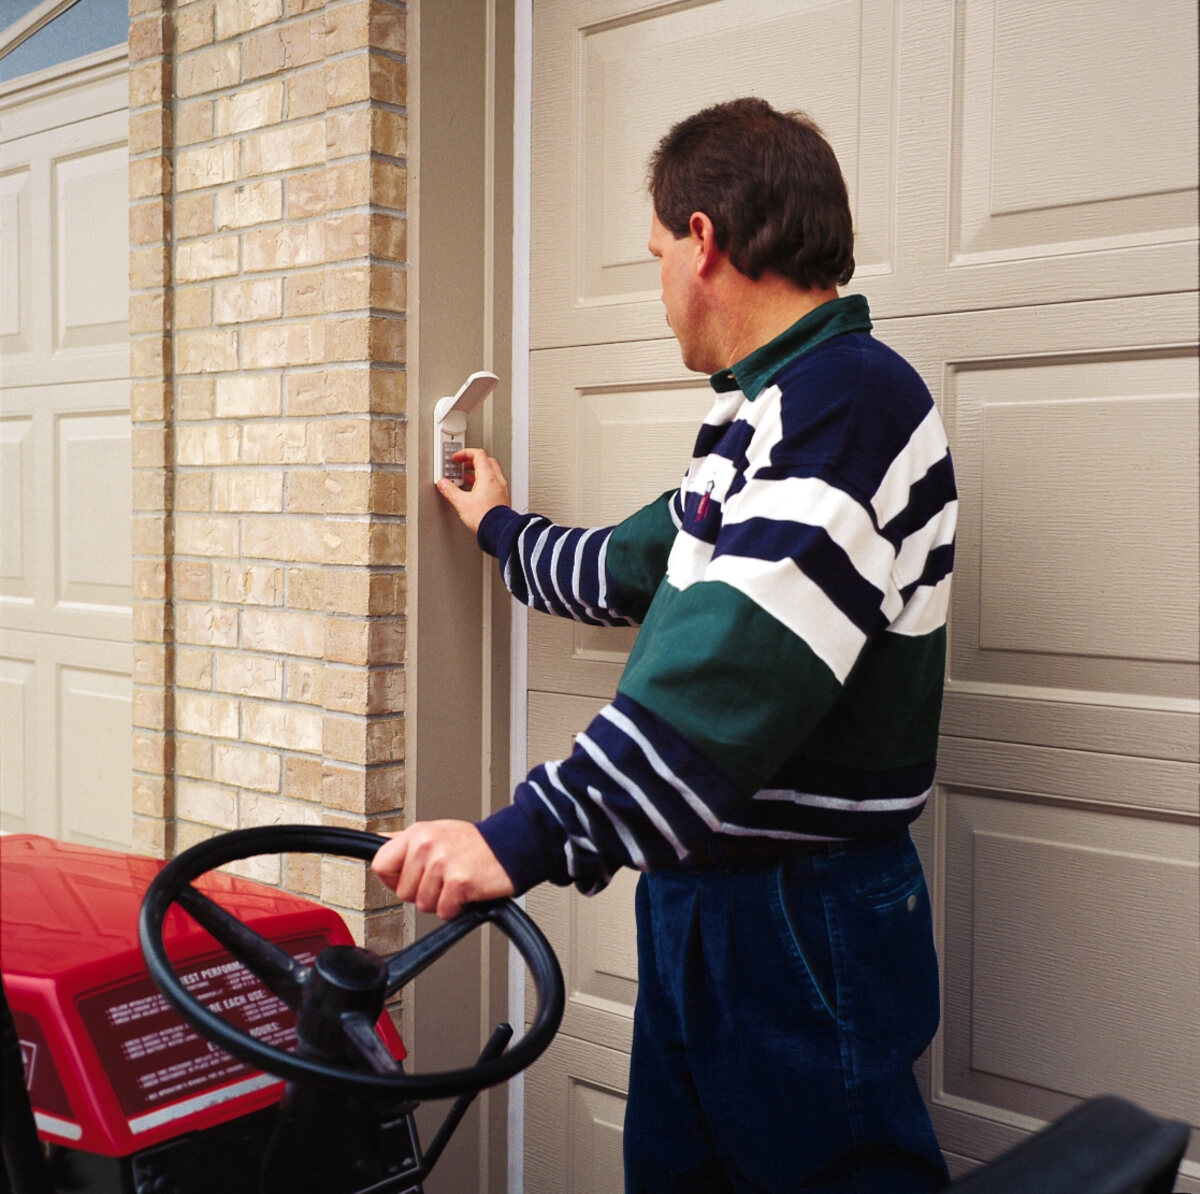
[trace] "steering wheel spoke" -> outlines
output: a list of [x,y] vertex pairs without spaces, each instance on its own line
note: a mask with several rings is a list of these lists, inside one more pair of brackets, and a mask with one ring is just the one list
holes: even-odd
[[400,1066],[387,1049],[377,1034],[375,1026],[365,1014],[355,1011],[342,1013],[340,1019],[344,1034],[357,1051],[367,1062],[375,1073],[383,1075],[394,1075],[402,1072]]
[[189,884],[178,893],[177,902],[206,930],[273,993],[283,1000],[294,1011],[298,1010],[307,969],[288,953],[232,915],[213,900]]
[[387,959],[388,974],[386,993],[389,997],[420,974],[464,937],[488,919],[484,907],[479,905],[468,905],[456,919],[442,924],[422,938]]

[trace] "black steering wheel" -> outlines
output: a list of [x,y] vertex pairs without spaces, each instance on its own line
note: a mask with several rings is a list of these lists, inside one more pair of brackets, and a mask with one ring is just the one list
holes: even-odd
[[[197,877],[227,863],[260,855],[292,852],[330,854],[370,861],[386,839],[356,830],[295,825],[237,830],[191,847],[168,864],[152,882],[143,901],[139,921],[139,939],[150,975],[178,1013],[204,1036],[243,1061],[292,1081],[315,1082],[353,1093],[421,1101],[472,1093],[508,1080],[536,1060],[548,1046],[562,1020],[565,997],[561,970],[551,947],[537,927],[512,899],[469,905],[459,915],[387,959],[350,946],[331,946],[307,967],[191,886]],[[529,967],[537,996],[537,1012],[530,1030],[507,1052],[462,1069],[421,1074],[404,1072],[376,1035],[375,1025],[383,999],[408,983],[472,930],[486,923],[494,924],[516,947]],[[293,1054],[263,1043],[217,1016],[188,991],[168,958],[163,935],[165,916],[176,902],[303,1020],[317,1013],[326,1021],[317,1031],[336,1046],[321,1052],[350,1058],[346,1063],[326,1061],[303,1049]]]

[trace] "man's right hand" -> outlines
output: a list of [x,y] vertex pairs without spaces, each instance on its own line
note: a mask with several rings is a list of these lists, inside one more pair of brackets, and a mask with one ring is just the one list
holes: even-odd
[[467,448],[454,454],[452,460],[464,464],[464,483],[470,483],[470,488],[459,488],[450,480],[443,478],[437,482],[438,491],[454,508],[461,520],[473,533],[477,532],[480,523],[489,510],[497,506],[511,505],[508,486],[497,459],[490,457],[483,449]]

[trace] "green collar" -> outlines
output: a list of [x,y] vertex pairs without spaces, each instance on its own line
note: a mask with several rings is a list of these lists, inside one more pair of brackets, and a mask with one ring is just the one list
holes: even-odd
[[710,380],[713,389],[721,394],[738,388],[752,402],[784,367],[807,351],[836,336],[851,332],[870,332],[872,325],[866,296],[853,294],[821,304],[774,339],[754,351],[730,368],[713,375]]

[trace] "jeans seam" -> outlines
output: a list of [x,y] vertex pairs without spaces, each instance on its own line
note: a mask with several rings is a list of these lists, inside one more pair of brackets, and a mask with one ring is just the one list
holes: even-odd
[[826,1013],[833,1021],[837,1022],[837,1014],[830,1001],[824,988],[818,979],[794,925],[783,891],[783,864],[778,864],[775,869],[776,894],[783,919],[799,960],[804,967]]

